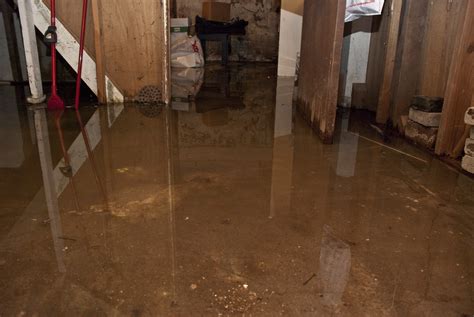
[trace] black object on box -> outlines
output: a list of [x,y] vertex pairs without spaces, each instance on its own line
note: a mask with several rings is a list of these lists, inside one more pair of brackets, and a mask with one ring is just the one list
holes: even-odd
[[425,112],[437,113],[442,112],[443,105],[444,103],[444,99],[440,97],[433,97],[425,96],[417,95],[419,96],[414,96],[411,103],[411,106],[413,109]]

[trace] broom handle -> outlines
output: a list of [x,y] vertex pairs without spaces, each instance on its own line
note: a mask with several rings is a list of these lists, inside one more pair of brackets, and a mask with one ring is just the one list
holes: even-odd
[[87,12],[88,0],[83,0],[82,23],[81,28],[80,41],[79,56],[77,73],[76,84],[75,107],[76,111],[79,107],[80,93],[80,88],[82,73],[83,54],[85,37],[86,27]]
[[[52,67],[52,95],[56,95],[57,93],[57,86],[56,79],[57,81],[56,74],[56,44],[52,42],[51,47]],[[56,17],[56,9],[55,0],[51,0],[51,26],[55,27]]]

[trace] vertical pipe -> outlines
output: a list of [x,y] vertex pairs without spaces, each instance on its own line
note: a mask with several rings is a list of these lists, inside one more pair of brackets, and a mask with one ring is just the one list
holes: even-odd
[[18,0],[18,3],[24,48],[31,96],[27,98],[27,101],[32,104],[40,103],[45,101],[46,97],[43,92],[42,82],[40,68],[36,39],[35,28],[33,20],[33,12],[30,0]]
[[163,35],[162,54],[163,52],[162,61],[162,88],[163,92],[162,94],[163,102],[169,104],[171,97],[171,81],[170,77],[171,72],[170,55],[170,15],[169,0],[162,0],[161,3],[163,19]]

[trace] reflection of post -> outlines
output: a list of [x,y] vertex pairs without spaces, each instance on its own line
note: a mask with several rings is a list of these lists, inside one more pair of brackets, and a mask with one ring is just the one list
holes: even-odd
[[359,135],[349,132],[348,133],[348,129],[350,113],[346,113],[342,120],[341,135],[340,133],[338,158],[336,172],[337,175],[343,177],[353,177],[355,174],[355,168],[357,160],[358,145]]
[[51,155],[47,123],[44,109],[40,109],[35,112],[35,123],[38,147],[39,154],[43,178],[45,196],[47,205],[53,242],[59,271],[63,273],[66,272],[63,256],[63,251],[64,243],[60,238],[62,235],[62,230],[57,196],[53,173],[53,165]]
[[176,254],[175,235],[176,231],[175,226],[174,203],[174,195],[173,191],[174,179],[173,146],[172,131],[172,114],[173,112],[168,106],[165,110],[165,131],[168,159],[168,184],[169,220],[170,239],[171,259],[171,267],[173,294],[173,303],[176,303],[177,296],[176,291]]
[[293,119],[292,103],[293,89],[293,78],[278,78],[277,85],[276,102],[273,151],[272,168],[272,179],[271,192],[270,213],[269,218],[273,218],[277,214],[288,212],[291,207],[291,196],[293,157],[294,153],[293,148],[293,137],[292,133]]
[[319,274],[321,283],[324,303],[330,306],[338,306],[340,303],[348,282],[351,265],[351,251],[349,245],[336,237],[332,234],[329,227],[324,227],[321,244],[320,259],[320,267]]

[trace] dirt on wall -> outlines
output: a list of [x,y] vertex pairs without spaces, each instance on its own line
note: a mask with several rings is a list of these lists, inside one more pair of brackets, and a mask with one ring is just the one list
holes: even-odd
[[[243,36],[232,36],[232,51],[230,55],[230,60],[235,61],[276,61],[278,54],[278,30],[280,18],[280,6],[281,0],[231,0],[231,18],[240,18],[249,22],[247,29],[247,35]],[[195,15],[202,15],[202,4],[203,0],[176,0],[178,17],[191,17],[194,22]],[[208,60],[216,60],[220,59],[220,49],[218,43],[208,43]]]

